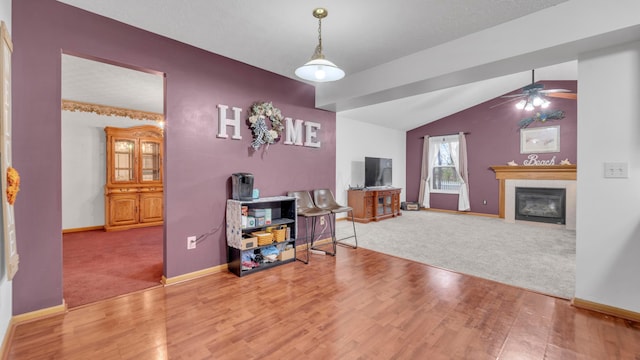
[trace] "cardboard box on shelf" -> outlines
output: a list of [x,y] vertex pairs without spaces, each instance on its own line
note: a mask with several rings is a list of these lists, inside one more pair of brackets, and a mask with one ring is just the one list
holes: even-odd
[[265,223],[266,225],[270,225],[272,222],[272,209],[268,208],[269,209],[265,209]]
[[258,245],[258,238],[254,236],[252,236],[244,235],[241,242],[241,250],[245,250],[257,247]]
[[249,209],[249,215],[257,218],[258,217],[264,217],[265,215],[265,209]]
[[294,248],[291,248],[284,250],[279,253],[277,259],[280,261],[288,260],[293,258],[295,254],[295,252]]

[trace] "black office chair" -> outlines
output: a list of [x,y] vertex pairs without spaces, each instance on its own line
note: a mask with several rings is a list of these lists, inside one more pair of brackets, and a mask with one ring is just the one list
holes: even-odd
[[[348,206],[342,206],[336,202],[331,190],[327,189],[319,189],[313,191],[315,204],[319,209],[330,211],[333,215],[333,222],[336,218],[336,214],[346,212],[347,214],[351,213],[351,220],[353,227],[353,235],[348,236],[340,239],[336,239],[335,227],[332,227],[332,238],[334,243],[350,247],[356,249],[357,247],[357,237],[353,212],[353,208]],[[355,238],[355,245],[343,242],[345,239]]]
[[[335,255],[335,243],[333,253],[320,249],[315,249],[313,244],[315,239],[315,235],[316,221],[318,217],[332,214],[329,210],[324,210],[316,207],[308,191],[292,191],[287,193],[289,197],[296,197],[297,215],[305,218],[305,240],[307,251],[306,261],[298,259],[306,264],[309,262],[309,250],[315,250],[322,251],[329,255]],[[311,233],[309,236],[309,219],[312,219],[311,229]]]

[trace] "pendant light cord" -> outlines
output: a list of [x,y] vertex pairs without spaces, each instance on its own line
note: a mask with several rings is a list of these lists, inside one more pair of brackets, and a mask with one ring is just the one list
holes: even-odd
[[318,18],[319,23],[318,28],[318,35],[319,45],[318,45],[320,49],[320,54],[322,51],[322,47],[321,24],[321,18]]
[[312,59],[324,59],[324,55],[322,53],[322,46],[321,27],[321,18],[318,18],[319,23],[318,30],[318,44],[315,49]]

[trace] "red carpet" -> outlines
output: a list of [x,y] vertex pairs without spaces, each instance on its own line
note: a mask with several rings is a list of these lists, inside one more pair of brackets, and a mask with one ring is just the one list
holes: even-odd
[[106,232],[101,230],[63,234],[63,293],[65,301],[70,308],[159,285],[163,274],[163,226],[158,226],[121,231]]

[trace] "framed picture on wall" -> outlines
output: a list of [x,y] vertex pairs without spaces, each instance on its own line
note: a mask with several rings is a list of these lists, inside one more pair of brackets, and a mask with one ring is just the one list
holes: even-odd
[[520,129],[520,154],[559,152],[560,150],[560,126],[551,126],[547,127],[543,127]]

